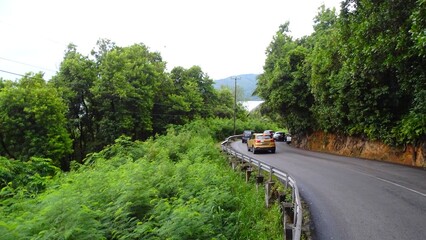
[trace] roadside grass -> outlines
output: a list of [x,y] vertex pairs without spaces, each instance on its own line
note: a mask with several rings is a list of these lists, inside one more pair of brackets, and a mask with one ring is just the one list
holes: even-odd
[[282,230],[279,217],[279,207],[264,208],[264,194],[256,189],[254,185],[247,183],[229,167],[225,158],[217,148],[217,142],[211,129],[202,123],[198,122],[183,127],[171,127],[166,135],[149,139],[145,142],[133,141],[126,137],[121,137],[112,145],[99,152],[91,154],[86,158],[84,164],[73,163],[71,171],[66,173],[59,172],[51,177],[42,179],[44,190],[27,195],[29,183],[14,189],[14,194],[0,196],[0,236],[4,239],[266,239],[282,239]]

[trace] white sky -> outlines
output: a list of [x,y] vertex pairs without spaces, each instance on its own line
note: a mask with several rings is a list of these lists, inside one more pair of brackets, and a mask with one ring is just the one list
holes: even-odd
[[[68,44],[72,42],[77,45],[78,51],[84,55],[89,55],[91,50],[96,46],[96,41],[101,38],[110,39],[119,46],[127,46],[137,43],[143,43],[153,51],[161,52],[163,60],[167,62],[168,71],[177,66],[188,68],[196,64],[214,80],[241,74],[262,73],[265,59],[265,50],[281,24],[290,21],[290,27],[293,37],[298,38],[312,33],[313,18],[318,12],[318,8],[322,3],[327,7],[339,8],[341,0],[195,0],[122,0],[118,1],[108,0],[0,0],[0,70],[21,74],[40,71],[45,72],[45,79],[49,80],[58,70]],[[13,80],[21,77],[0,71],[0,77]]]

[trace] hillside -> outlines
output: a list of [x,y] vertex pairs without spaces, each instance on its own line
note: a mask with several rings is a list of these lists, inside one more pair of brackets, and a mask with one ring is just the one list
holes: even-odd
[[257,96],[251,96],[254,91],[256,87],[258,74],[240,74],[242,75],[233,76],[223,79],[215,80],[214,82],[214,86],[217,90],[218,89],[222,86],[226,86],[232,89],[234,89],[234,77],[237,77],[237,89],[242,89],[244,93],[243,95],[244,101],[255,100],[262,100]]
[[[166,135],[157,135],[155,139],[144,141],[131,141],[129,137],[120,137],[111,145],[87,157],[84,164],[75,163],[70,171],[65,174],[59,172],[49,159],[37,158],[24,162],[10,160],[0,156],[0,240],[22,239],[249,239],[254,235],[259,239],[282,239],[282,226],[279,214],[279,204],[274,204],[269,208],[265,208],[263,191],[257,191],[254,184],[248,183],[228,165],[225,155],[218,150],[217,142],[230,134],[231,119],[212,119],[198,121],[176,129],[170,128]],[[266,122],[256,121],[255,128],[263,128]],[[237,130],[242,132],[243,126]]]

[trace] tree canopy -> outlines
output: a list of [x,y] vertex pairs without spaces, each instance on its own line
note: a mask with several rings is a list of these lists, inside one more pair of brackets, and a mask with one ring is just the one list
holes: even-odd
[[[153,52],[143,43],[122,47],[107,39],[100,39],[89,56],[85,56],[77,51],[77,46],[69,43],[58,73],[47,83],[40,74],[27,75],[16,83],[4,80],[0,82],[1,127],[0,155],[15,159],[28,159],[33,156],[55,159],[55,162],[61,162],[61,167],[66,170],[72,160],[82,161],[90,152],[99,151],[124,134],[134,140],[145,140],[159,133],[164,133],[168,126],[185,124],[199,118],[203,119],[215,116],[226,118],[232,117],[234,112],[234,100],[228,89],[214,90],[213,81],[198,65],[187,69],[177,66],[167,73],[166,64],[158,52]],[[237,109],[239,116],[245,116],[243,107],[239,104]],[[25,134],[14,131],[18,126]]]
[[71,140],[66,128],[66,123],[65,114],[67,110],[66,106],[56,89],[48,86],[43,78],[42,74],[29,74],[25,76],[17,82],[4,81],[0,90],[0,155],[17,160],[28,160],[32,157],[44,157],[56,160],[57,165],[63,165],[62,159],[71,152]]
[[342,2],[342,8],[339,15],[334,9],[326,9],[323,5],[315,19],[314,32],[309,36],[294,40],[288,33],[288,22],[280,27],[266,51],[267,57],[256,91],[266,100],[264,110],[272,115],[278,112],[281,116],[283,121],[294,134],[307,133],[316,130],[364,137],[370,139],[378,139],[391,144],[417,143],[425,140],[426,130],[425,112],[426,66],[424,29],[425,25],[425,2],[421,0],[395,1],[347,0]]

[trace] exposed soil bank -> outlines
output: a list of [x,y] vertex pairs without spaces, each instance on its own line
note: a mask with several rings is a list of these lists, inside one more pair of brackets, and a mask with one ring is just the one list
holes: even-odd
[[426,168],[425,158],[426,160],[426,142],[421,143],[418,147],[413,147],[411,144],[404,147],[393,147],[378,141],[370,141],[355,137],[343,136],[321,132],[314,132],[313,134],[306,136],[294,136],[292,143],[297,147],[310,150],[330,153],[353,157],[377,160],[412,166],[422,168]]

